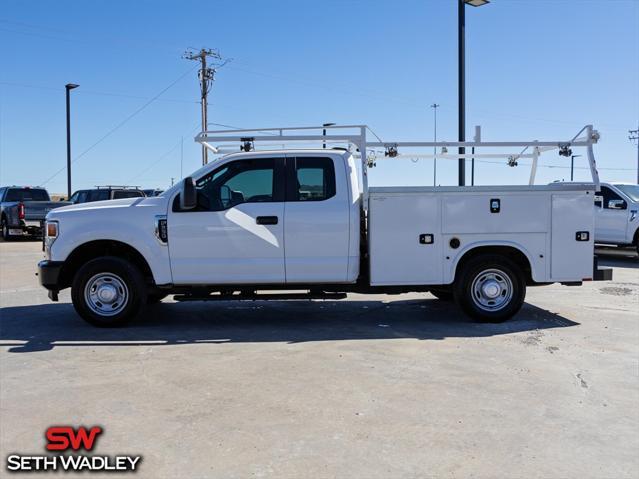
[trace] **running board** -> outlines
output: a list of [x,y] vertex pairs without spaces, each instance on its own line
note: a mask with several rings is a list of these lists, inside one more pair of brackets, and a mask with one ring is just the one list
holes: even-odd
[[250,295],[244,294],[239,294],[235,295],[231,294],[192,295],[186,294],[182,294],[174,295],[174,300],[182,302],[187,301],[251,301],[282,300],[309,300],[314,299],[335,300],[339,300],[347,298],[347,293],[278,293],[274,294],[254,294]]

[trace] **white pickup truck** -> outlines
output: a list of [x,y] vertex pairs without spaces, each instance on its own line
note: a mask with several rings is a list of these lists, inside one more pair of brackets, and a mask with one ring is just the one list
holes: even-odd
[[[204,132],[196,139],[219,154],[212,142],[239,142],[243,151],[221,156],[159,196],[82,204],[56,209],[47,215],[45,243],[46,259],[38,264],[40,280],[55,302],[60,290],[70,287],[73,303],[80,316],[96,326],[119,326],[139,313],[143,306],[171,294],[178,300],[341,298],[348,292],[393,294],[426,290],[443,299],[454,298],[465,314],[482,321],[502,321],[516,314],[524,302],[526,287],[558,282],[574,286],[590,280],[611,279],[611,270],[597,268],[593,250],[594,211],[592,206],[596,185],[567,185],[479,187],[367,187],[367,167],[372,166],[371,151],[382,148],[389,157],[399,157],[404,146],[472,146],[468,143],[367,143],[363,126],[354,135],[313,136],[304,131],[298,136],[276,129],[280,134],[248,137],[246,132]],[[348,144],[350,149],[321,148],[254,151],[257,142],[317,141]],[[531,142],[533,165],[542,149],[586,146],[591,154],[597,135],[589,127],[586,138],[564,142]],[[526,142],[476,143],[474,147],[526,146]],[[298,293],[273,293],[279,289]]]
[[601,190],[595,197],[595,243],[612,244],[620,246],[634,246],[639,255],[639,185],[619,183],[601,183]]

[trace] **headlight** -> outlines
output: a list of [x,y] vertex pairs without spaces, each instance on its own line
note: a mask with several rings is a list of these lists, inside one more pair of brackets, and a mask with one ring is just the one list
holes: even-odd
[[57,238],[58,234],[58,222],[56,221],[47,221],[46,224],[46,236],[51,239]]
[[44,239],[45,253],[49,258],[50,254],[50,248],[53,243],[59,234],[59,225],[58,221],[48,220],[45,221],[44,234]]

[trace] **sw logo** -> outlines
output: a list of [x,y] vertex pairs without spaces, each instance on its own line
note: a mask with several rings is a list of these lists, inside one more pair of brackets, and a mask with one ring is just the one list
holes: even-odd
[[46,429],[45,436],[46,442],[45,449],[52,452],[48,455],[28,455],[12,454],[7,457],[7,471],[12,472],[27,472],[58,471],[73,472],[96,471],[118,471],[122,472],[135,471],[141,460],[141,456],[120,455],[110,456],[75,454],[79,450],[92,451],[96,446],[98,437],[105,431],[101,426],[86,427],[82,426],[75,428],[71,426],[52,426]]
[[46,449],[50,451],[63,451],[71,448],[74,452],[82,448],[90,452],[94,447],[97,436],[103,432],[101,427],[95,426],[89,429],[81,426],[76,430],[69,426],[56,426],[47,428],[46,435],[48,442]]

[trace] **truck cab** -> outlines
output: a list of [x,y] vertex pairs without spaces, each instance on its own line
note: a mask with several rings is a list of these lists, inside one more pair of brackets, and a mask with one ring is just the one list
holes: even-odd
[[634,246],[639,253],[639,209],[639,185],[615,182],[616,183],[601,183],[601,190],[595,197],[595,242],[605,244],[612,244],[622,246]]

